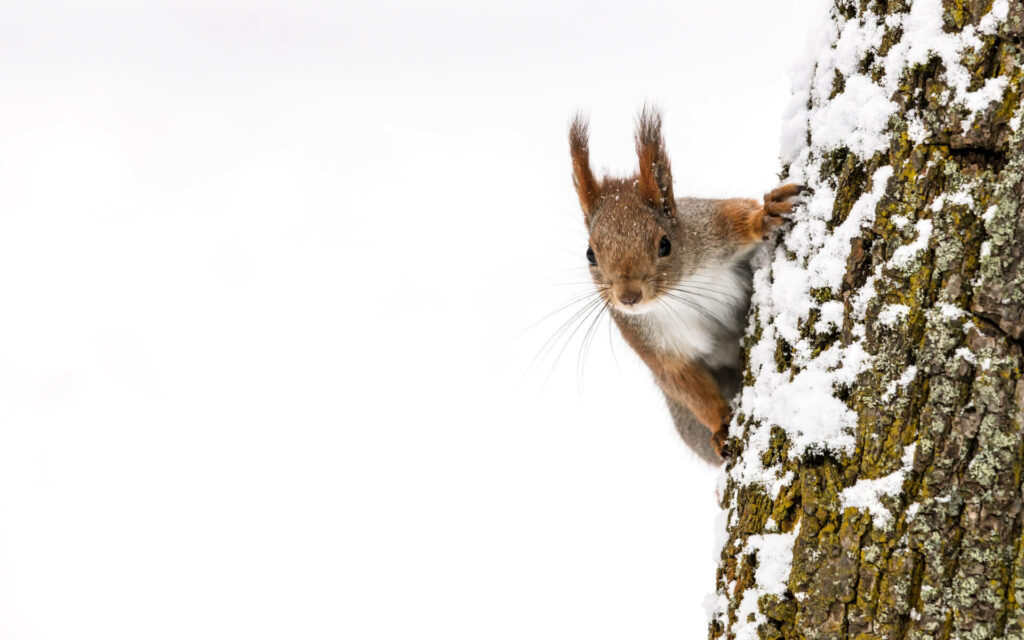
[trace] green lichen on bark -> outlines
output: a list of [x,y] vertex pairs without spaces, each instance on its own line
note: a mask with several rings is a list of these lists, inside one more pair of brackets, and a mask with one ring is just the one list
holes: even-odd
[[[876,209],[874,223],[853,240],[841,291],[813,291],[817,303],[833,301],[843,304],[844,325],[828,334],[814,329],[816,312],[802,324],[802,334],[817,353],[834,344],[850,345],[859,324],[873,364],[842,397],[857,416],[856,445],[850,455],[816,452],[790,459],[785,431],[774,428],[763,463],[792,476],[776,493],[760,484],[728,480],[722,505],[731,514],[717,578],[718,592],[725,602],[723,614],[710,623],[710,638],[733,638],[740,623],[756,620],[758,637],[815,639],[934,638],[1024,638],[1024,496],[1024,378],[1024,127],[1021,104],[1024,88],[1024,3],[1012,0],[1005,20],[962,58],[974,91],[991,78],[1007,78],[1002,99],[972,116],[952,102],[942,63],[935,58],[906,70],[894,100],[899,108],[889,124],[890,145],[866,161],[841,148],[818,159],[820,171],[836,185],[832,226],[845,219],[879,167],[891,166],[894,172]],[[785,593],[760,596],[757,615],[740,621],[738,609],[748,590],[755,587],[756,554],[747,553],[750,536],[798,530]],[[880,498],[892,517],[887,523],[860,508],[842,506],[841,492],[861,480],[882,478],[905,469],[902,490]],[[943,0],[945,30],[952,33],[976,25],[992,10],[992,0]],[[836,1],[838,13],[849,20],[877,20],[909,10],[910,0]],[[880,47],[861,62],[859,71],[877,78],[876,63],[901,36],[888,25]],[[926,247],[903,264],[893,263],[895,253],[918,239],[922,219],[932,223]],[[874,286],[862,322],[855,319],[855,298],[869,278]],[[775,355],[779,372],[796,371],[781,340]],[[732,445],[743,452],[754,418],[741,416],[742,434]],[[756,307],[747,349],[761,338],[761,318]],[[883,322],[885,308],[906,308],[898,322]],[[910,132],[913,111],[924,129]],[[908,446],[913,453],[911,467],[903,466]],[[841,91],[846,79],[838,77],[833,92]]]

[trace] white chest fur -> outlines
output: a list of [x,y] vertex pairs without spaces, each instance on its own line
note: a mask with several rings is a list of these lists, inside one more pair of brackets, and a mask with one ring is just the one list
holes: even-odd
[[648,304],[631,318],[645,335],[648,342],[657,352],[702,360],[713,367],[734,365],[738,363],[739,354],[738,339],[742,331],[750,286],[746,276],[738,270],[724,266],[716,269],[700,270],[681,281],[673,290]]

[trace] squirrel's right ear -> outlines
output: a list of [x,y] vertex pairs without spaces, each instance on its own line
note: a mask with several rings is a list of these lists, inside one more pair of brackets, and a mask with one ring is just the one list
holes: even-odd
[[600,187],[591,170],[589,161],[588,130],[588,119],[581,114],[577,114],[570,127],[569,140],[573,166],[573,180],[587,223],[595,210],[600,193]]

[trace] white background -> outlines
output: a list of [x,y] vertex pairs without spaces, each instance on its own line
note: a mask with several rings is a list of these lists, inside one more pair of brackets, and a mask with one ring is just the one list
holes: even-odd
[[663,106],[678,195],[757,196],[775,184],[780,117],[789,97],[788,61],[802,49],[815,0],[708,2],[263,2],[230,4],[195,1],[164,3],[5,2],[0,14],[0,639],[285,638],[680,638],[705,634],[702,598],[713,589],[717,477],[679,442],[651,376],[603,321],[580,374],[580,337],[542,349],[572,309],[530,326],[585,290],[585,234],[570,180],[565,128],[575,109],[591,111],[595,168],[632,170],[632,119],[645,98]]

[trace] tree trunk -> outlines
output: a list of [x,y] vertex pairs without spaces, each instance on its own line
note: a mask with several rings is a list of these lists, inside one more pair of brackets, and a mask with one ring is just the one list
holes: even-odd
[[724,540],[715,595],[709,603],[711,638],[1024,638],[1024,547],[1022,535],[1022,480],[1024,476],[1024,358],[1024,132],[1021,103],[1024,86],[1024,3],[1020,0],[835,0],[819,49],[798,82],[782,145],[788,178],[810,186],[807,202],[756,275],[744,386],[734,424],[723,501]]

